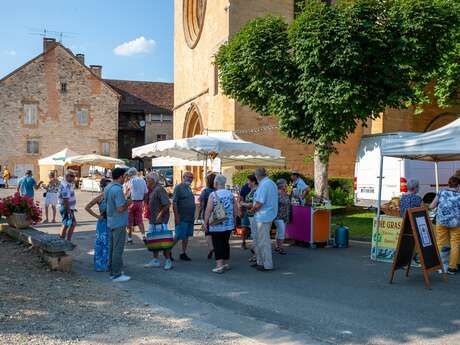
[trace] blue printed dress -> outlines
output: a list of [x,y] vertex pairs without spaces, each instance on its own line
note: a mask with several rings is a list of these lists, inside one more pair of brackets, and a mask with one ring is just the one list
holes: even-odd
[[[107,218],[97,220],[96,231],[96,237],[94,251],[94,263],[95,271],[100,272],[105,272],[109,270],[109,230],[107,224]],[[101,214],[105,214],[106,210],[106,203],[104,199],[99,203],[99,210]]]

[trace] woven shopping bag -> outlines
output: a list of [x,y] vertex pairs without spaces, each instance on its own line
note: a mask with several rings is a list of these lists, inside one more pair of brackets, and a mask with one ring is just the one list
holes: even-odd
[[145,244],[146,248],[150,251],[156,251],[169,250],[173,248],[174,244],[174,239],[173,232],[167,228],[167,224],[158,224],[156,225],[151,225],[148,232],[146,234]]

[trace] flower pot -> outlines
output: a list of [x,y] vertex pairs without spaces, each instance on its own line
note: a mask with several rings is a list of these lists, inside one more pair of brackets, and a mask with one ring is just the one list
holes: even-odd
[[13,213],[13,214],[7,217],[7,223],[12,227],[19,229],[27,228],[31,226],[32,221],[28,219],[27,220],[26,214],[18,213]]

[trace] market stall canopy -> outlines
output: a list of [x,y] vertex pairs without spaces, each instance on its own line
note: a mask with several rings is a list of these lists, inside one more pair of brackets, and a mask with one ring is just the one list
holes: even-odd
[[[265,158],[260,158],[254,157],[248,158],[244,156],[239,157],[233,157],[233,159],[221,159],[221,167],[244,166],[257,166],[280,167],[285,167],[286,163],[284,157],[274,158],[269,159]],[[178,158],[170,157],[158,157],[152,159],[152,167],[166,167],[197,166],[204,166],[205,162],[204,160],[186,160]],[[207,165],[209,167],[213,166],[211,160],[208,160]],[[217,161],[220,158],[216,158]]]
[[197,161],[204,160],[207,155],[213,158],[218,157],[224,159],[239,159],[243,156],[248,159],[254,158],[261,159],[281,158],[281,151],[276,149],[250,142],[241,139],[231,132],[218,132],[207,135],[197,135],[193,137],[174,140],[161,141],[135,148],[132,151],[133,158],[158,157],[173,157],[188,160]]
[[65,161],[65,166],[80,165],[91,165],[98,166],[106,168],[112,168],[116,165],[121,164],[125,164],[123,160],[111,157],[94,154],[90,154],[86,155],[79,155],[67,158]]
[[75,156],[79,155],[79,154],[67,148],[65,148],[65,149],[56,153],[52,155],[39,160],[38,163],[39,165],[58,166],[64,166],[65,162],[66,159]]
[[387,139],[382,142],[382,155],[392,157],[430,161],[451,161],[460,160],[460,118],[447,125],[438,129],[407,138],[395,139]]

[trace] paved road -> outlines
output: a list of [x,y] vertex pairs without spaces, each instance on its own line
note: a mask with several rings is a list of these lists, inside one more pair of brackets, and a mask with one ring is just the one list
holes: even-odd
[[[213,263],[207,259],[204,238],[199,235],[191,241],[190,257],[194,260],[190,263],[177,262],[174,270],[166,272],[161,269],[146,269],[142,266],[148,261],[149,255],[138,240],[134,245],[127,247],[125,255],[126,273],[132,276],[133,281],[119,286],[147,303],[156,306],[167,308],[188,318],[227,330],[270,344],[460,344],[460,276],[453,276],[446,285],[436,273],[431,276],[433,291],[425,290],[420,270],[414,269],[407,280],[400,271],[394,285],[388,285],[389,264],[369,261],[369,245],[354,243],[350,249],[309,249],[298,247],[287,247],[288,255],[275,257],[276,270],[268,273],[255,271],[247,263],[248,252],[241,249],[239,240],[232,240],[232,270],[223,275],[215,275],[210,272]],[[76,216],[82,221],[73,240],[78,246],[74,253],[75,270],[98,281],[108,281],[107,274],[92,272],[92,247],[95,223],[83,210]],[[90,199],[91,193],[78,193],[79,207],[83,209],[83,203]],[[58,226],[41,226],[42,230],[54,233],[58,230]]]

